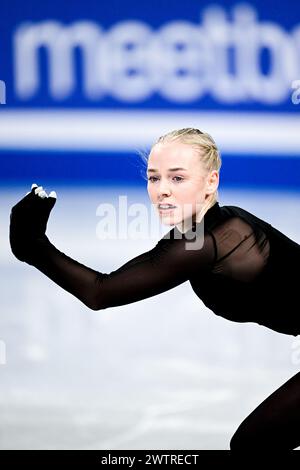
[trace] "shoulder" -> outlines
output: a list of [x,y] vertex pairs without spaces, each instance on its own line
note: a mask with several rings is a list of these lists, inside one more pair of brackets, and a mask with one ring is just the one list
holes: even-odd
[[213,233],[217,240],[217,242],[231,242],[240,243],[254,235],[255,241],[260,247],[264,247],[265,243],[271,238],[274,231],[272,225],[245,209],[238,206],[228,205],[230,206],[222,206],[221,211],[222,215],[218,224],[215,225]]
[[253,213],[239,206],[230,205],[220,206],[221,217],[222,221],[231,220],[231,223],[236,223],[235,220],[239,219],[247,223],[253,227],[268,230],[272,228],[272,225],[265,220],[262,219]]

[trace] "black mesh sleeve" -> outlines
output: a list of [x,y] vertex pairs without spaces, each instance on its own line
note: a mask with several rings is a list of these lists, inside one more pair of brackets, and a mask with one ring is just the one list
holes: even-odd
[[164,292],[186,281],[196,273],[200,275],[210,268],[215,257],[214,241],[211,235],[207,234],[204,238],[203,246],[196,249],[187,249],[187,240],[184,235],[181,239],[162,238],[153,249],[138,256],[111,273],[103,273],[92,269],[74,260],[58,250],[49,240],[46,236],[37,241],[34,253],[27,262],[37,268],[57,284],[80,300],[91,309],[96,310],[132,303]]

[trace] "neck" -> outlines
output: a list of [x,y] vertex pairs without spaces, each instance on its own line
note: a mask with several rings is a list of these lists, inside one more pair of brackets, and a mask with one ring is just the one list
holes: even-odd
[[204,202],[204,203],[200,210],[194,214],[193,214],[191,218],[186,219],[176,224],[177,229],[182,233],[186,233],[187,231],[191,229],[194,223],[200,223],[203,219],[206,212],[214,205],[216,201],[213,199],[209,199]]

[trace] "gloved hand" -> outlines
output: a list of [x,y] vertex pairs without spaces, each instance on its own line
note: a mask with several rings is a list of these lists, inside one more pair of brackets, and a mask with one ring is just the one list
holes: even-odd
[[10,216],[10,229],[9,234],[10,244],[13,254],[21,261],[25,261],[29,262],[34,252],[37,242],[43,239],[48,240],[45,234],[50,213],[56,202],[56,194],[54,190],[48,196],[41,186],[39,187],[35,184],[33,184],[30,191],[12,208]]

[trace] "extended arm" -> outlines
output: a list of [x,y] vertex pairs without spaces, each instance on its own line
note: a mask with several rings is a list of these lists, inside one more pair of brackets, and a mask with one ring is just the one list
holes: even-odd
[[[108,274],[96,271],[74,260],[58,250],[49,240],[45,234],[46,222],[53,206],[49,209],[49,201],[41,199],[32,192],[17,205],[13,208],[11,217],[10,236],[12,250],[18,259],[34,266],[42,272],[57,284],[80,300],[91,309],[96,310],[127,304],[153,296],[168,290],[186,281],[192,275],[207,270],[214,258],[214,248],[212,238],[206,235],[202,249],[197,250],[186,250],[185,238],[174,240],[162,238],[153,249],[134,258],[116,270]],[[18,232],[26,221],[31,227],[33,233],[20,239]]]

